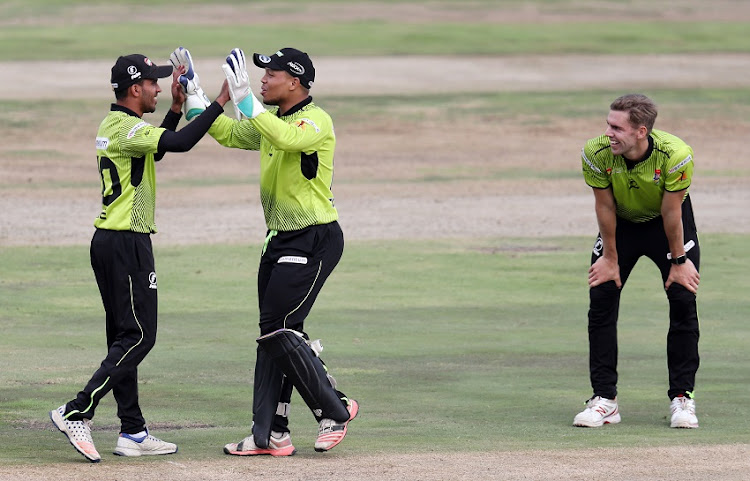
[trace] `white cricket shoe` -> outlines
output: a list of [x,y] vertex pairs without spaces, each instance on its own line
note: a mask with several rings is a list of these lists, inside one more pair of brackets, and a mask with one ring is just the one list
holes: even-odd
[[177,452],[178,448],[175,444],[166,442],[151,435],[146,430],[146,435],[142,437],[138,438],[132,435],[124,433],[120,433],[115,450],[112,452],[116,455],[131,457],[135,457],[147,455],[158,455],[171,454]]
[[581,412],[575,416],[573,425],[580,427],[600,427],[605,424],[616,424],[620,422],[621,418],[618,407],[617,398],[613,399],[608,399],[598,396],[590,398],[586,403],[586,408]]
[[697,417],[695,413],[695,400],[689,397],[680,395],[673,399],[670,406],[671,416],[670,428],[699,428]]
[[64,418],[65,410],[65,405],[49,412],[50,419],[59,431],[66,435],[71,445],[81,454],[93,463],[97,463],[101,461],[101,456],[96,449],[93,442],[90,429],[91,421],[87,419],[80,421],[71,421]]

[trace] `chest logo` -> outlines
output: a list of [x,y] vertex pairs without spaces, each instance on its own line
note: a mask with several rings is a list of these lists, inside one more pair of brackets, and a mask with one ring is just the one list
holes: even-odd
[[656,169],[654,172],[653,182],[658,184],[660,180],[661,175],[661,171],[660,169]]

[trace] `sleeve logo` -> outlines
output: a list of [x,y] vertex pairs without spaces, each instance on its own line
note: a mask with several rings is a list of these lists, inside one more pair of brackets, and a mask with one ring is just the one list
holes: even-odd
[[139,130],[149,125],[147,122],[140,122],[137,124],[128,132],[127,137],[129,139],[133,138],[137,132]]
[[96,137],[96,149],[99,150],[106,150],[108,146],[110,140],[106,137]]
[[305,124],[307,124],[311,126],[315,129],[316,133],[320,133],[320,128],[311,120],[307,118],[302,118],[302,119],[297,120],[296,125],[304,130],[305,128]]
[[669,170],[669,174],[675,173],[676,172],[681,168],[687,164],[692,161],[692,156],[688,155],[684,160]]

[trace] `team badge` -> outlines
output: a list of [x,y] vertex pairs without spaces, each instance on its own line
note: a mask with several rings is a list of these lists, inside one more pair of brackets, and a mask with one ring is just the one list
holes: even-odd
[[654,176],[653,179],[654,183],[659,183],[661,175],[661,171],[660,169],[656,169],[654,172]]

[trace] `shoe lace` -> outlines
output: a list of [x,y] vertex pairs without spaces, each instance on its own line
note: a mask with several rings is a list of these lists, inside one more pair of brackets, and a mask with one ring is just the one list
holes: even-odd
[[684,396],[678,396],[673,399],[672,406],[672,411],[674,412],[679,410],[688,412],[694,415],[695,407],[692,399]]
[[335,426],[338,424],[333,419],[329,419],[328,418],[321,420],[319,427],[319,434],[321,434],[333,431]]

